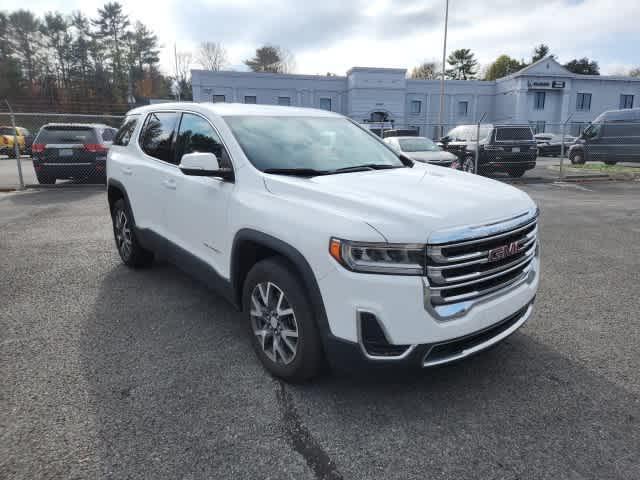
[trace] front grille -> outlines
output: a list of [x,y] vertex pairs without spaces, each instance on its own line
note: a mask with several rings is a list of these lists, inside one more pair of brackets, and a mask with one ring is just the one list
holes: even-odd
[[429,282],[429,294],[432,305],[437,306],[472,300],[490,294],[517,282],[527,275],[537,247],[537,218],[529,218],[526,222],[514,227],[512,223],[507,224],[512,228],[500,231],[499,226],[492,228],[491,235],[479,238],[457,240],[453,242],[427,245],[426,271]]

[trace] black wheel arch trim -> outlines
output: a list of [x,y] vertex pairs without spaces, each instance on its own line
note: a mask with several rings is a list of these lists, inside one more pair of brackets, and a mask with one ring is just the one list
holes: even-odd
[[242,306],[241,298],[243,286],[242,279],[239,275],[240,269],[239,247],[243,242],[247,241],[261,245],[274,251],[292,263],[301,277],[306,291],[309,297],[316,321],[321,334],[323,344],[326,348],[327,340],[334,337],[331,333],[323,300],[315,275],[311,267],[304,256],[293,246],[275,237],[253,229],[241,229],[236,234],[232,243],[230,278],[236,304],[241,310]]
[[113,178],[109,178],[107,184],[107,194],[108,198],[107,199],[109,204],[110,212],[112,209],[112,205],[109,199],[109,190],[112,186],[117,189],[121,192],[128,207],[134,224],[135,224],[135,217],[128,195],[127,191],[123,184],[119,181]]

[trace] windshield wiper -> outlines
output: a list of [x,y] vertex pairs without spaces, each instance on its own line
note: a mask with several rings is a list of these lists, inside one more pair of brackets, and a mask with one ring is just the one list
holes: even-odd
[[326,174],[344,173],[364,171],[375,170],[389,169],[396,168],[400,168],[404,167],[399,165],[379,164],[364,164],[360,165],[340,168],[327,171]]
[[307,168],[270,168],[263,170],[264,173],[286,175],[309,177],[315,176],[324,175],[329,172],[325,170],[319,170]]

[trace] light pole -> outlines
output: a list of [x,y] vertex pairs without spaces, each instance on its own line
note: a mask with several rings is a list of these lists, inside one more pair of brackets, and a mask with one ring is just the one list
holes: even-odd
[[445,78],[445,70],[446,52],[447,38],[448,14],[449,0],[446,0],[445,14],[444,35],[443,49],[442,60],[442,66],[440,92],[440,105],[439,116],[440,136],[441,138],[444,134],[443,120],[444,110]]

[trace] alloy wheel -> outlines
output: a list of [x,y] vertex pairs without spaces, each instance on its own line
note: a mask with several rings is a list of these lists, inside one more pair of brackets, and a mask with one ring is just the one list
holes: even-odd
[[462,166],[462,170],[466,172],[473,173],[474,173],[475,167],[473,159],[469,158],[465,158],[465,159]]
[[251,308],[250,313],[252,329],[264,354],[273,362],[286,365],[291,363],[296,356],[298,343],[298,327],[294,311],[282,290],[272,282],[260,282],[254,288],[251,295]]
[[131,229],[126,212],[121,209],[116,212],[114,229],[117,247],[120,253],[124,259],[128,259],[130,257],[132,250],[132,238]]

